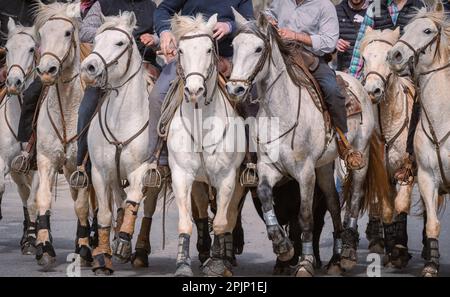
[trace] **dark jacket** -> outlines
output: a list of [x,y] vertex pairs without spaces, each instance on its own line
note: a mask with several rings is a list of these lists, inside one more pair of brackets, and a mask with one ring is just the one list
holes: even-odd
[[424,3],[420,0],[408,0],[405,5],[399,13],[396,26],[394,25],[391,18],[385,16],[389,16],[389,13],[386,1],[383,1],[380,7],[380,12],[379,16],[374,16],[374,22],[373,29],[378,30],[393,29],[397,27],[400,27],[401,34],[403,34],[403,29],[409,22],[416,13],[416,9],[423,7]]
[[154,34],[153,23],[153,16],[156,9],[156,4],[150,0],[99,0],[103,15],[108,16],[112,16],[119,15],[120,12],[127,11],[132,11],[135,13],[137,21],[137,28],[133,32],[139,50],[142,56],[143,54],[145,60],[150,62],[154,65],[157,65],[155,52],[149,48],[146,50],[144,45],[139,39],[142,34],[147,33]]
[[350,42],[350,46],[345,53],[339,52],[337,54],[337,70],[341,71],[347,69],[350,65],[352,57],[353,50],[357,37],[360,27],[366,13],[366,9],[356,10],[352,9],[349,5],[347,0],[343,0],[336,8],[338,18],[339,22],[339,38]]
[[170,30],[170,20],[176,12],[181,11],[181,15],[187,15],[194,16],[199,13],[201,13],[207,18],[216,13],[218,13],[218,21],[223,22],[229,22],[232,26],[232,34],[225,37],[219,42],[219,51],[221,56],[229,57],[233,55],[233,51],[231,46],[232,36],[236,31],[236,27],[231,7],[233,7],[242,15],[246,18],[249,19],[253,18],[253,6],[251,0],[163,0],[156,10],[154,15],[156,32],[159,34],[163,31]]

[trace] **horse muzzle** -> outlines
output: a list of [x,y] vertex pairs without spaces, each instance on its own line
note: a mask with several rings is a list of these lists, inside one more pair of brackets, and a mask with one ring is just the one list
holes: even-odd
[[387,58],[387,60],[389,64],[390,69],[395,72],[400,76],[407,76],[411,74],[410,71],[409,66],[413,58],[412,56],[408,55],[405,54],[402,48],[402,45],[397,45],[388,51]]
[[243,101],[248,93],[249,92],[249,88],[250,87],[245,84],[240,82],[236,82],[232,81],[233,82],[227,82],[226,87],[226,89],[232,100],[237,101]]
[[103,85],[105,81],[105,77],[104,72],[105,72],[96,59],[87,59],[82,63],[81,68],[81,78],[87,85],[92,86],[99,86]]
[[382,100],[384,97],[385,92],[384,87],[382,87],[375,83],[366,83],[366,84],[364,87],[370,98],[373,104],[379,104]]
[[17,77],[8,77],[6,81],[7,93],[13,95],[18,95],[22,92],[23,88],[23,80]]
[[50,85],[54,84],[58,76],[59,72],[59,67],[55,65],[51,64],[45,65],[40,64],[36,69],[37,72],[42,81],[44,85]]

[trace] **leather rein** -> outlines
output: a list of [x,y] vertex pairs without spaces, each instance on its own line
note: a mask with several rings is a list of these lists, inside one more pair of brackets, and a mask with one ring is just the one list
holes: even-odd
[[[419,82],[420,77],[444,70],[450,67],[450,62],[437,68],[419,73],[415,75],[415,84],[418,89],[416,95],[425,116],[430,133],[427,132],[424,126],[423,117],[421,117],[421,126],[424,133],[434,146],[438,161],[439,168],[444,187],[447,193],[450,193],[450,183],[446,176],[441,155],[440,148],[450,136],[450,130],[440,139],[438,138],[427,111],[420,97],[419,90],[427,85],[420,87]],[[436,57],[439,49],[440,37],[442,33],[441,27],[436,24],[438,31],[434,37],[426,44],[420,48],[416,49],[406,41],[401,39],[397,41],[407,46],[413,53],[413,55],[408,62],[411,75],[413,75],[418,64],[421,55],[425,53],[425,50],[433,44],[436,43],[436,47],[434,57]]]

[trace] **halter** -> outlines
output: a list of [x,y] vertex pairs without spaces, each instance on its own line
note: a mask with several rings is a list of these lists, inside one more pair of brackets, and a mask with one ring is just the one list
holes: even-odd
[[58,61],[60,69],[62,69],[64,63],[68,57],[73,47],[74,51],[76,48],[76,42],[74,36],[75,26],[71,20],[63,17],[52,17],[47,20],[48,21],[55,20],[59,20],[64,21],[70,23],[73,29],[71,36],[71,44],[62,58],[59,57],[55,54],[51,52],[44,52],[41,56],[41,58],[47,55],[48,55],[54,58]]
[[[91,54],[98,56],[104,65],[105,71],[105,80],[104,87],[108,87],[109,74],[108,71],[109,68],[114,65],[117,65],[119,60],[124,54],[128,52],[128,60],[126,64],[126,68],[125,73],[127,73],[129,69],[131,59],[133,51],[133,39],[128,32],[119,28],[105,28],[107,29],[103,30],[100,34],[106,31],[117,31],[122,33],[125,34],[129,41],[128,45],[127,45],[121,53],[115,58],[109,62],[107,62],[105,58],[100,54],[96,51],[93,51]],[[139,70],[127,80],[127,81],[131,80],[131,78],[135,76]]]
[[[410,58],[408,62],[409,68],[411,75],[414,73],[414,70],[418,63],[421,55],[424,54],[426,49],[436,42],[436,46],[435,55],[435,57],[439,49],[439,45],[441,32],[441,27],[436,24],[435,24],[437,28],[438,32],[436,34],[428,43],[421,47],[417,49],[416,49],[410,44],[406,41],[402,39],[399,39],[398,42],[401,43],[405,45],[413,52],[413,56],[411,57]],[[432,70],[430,73],[433,72]]]
[[[217,65],[219,58],[217,41],[212,38],[209,34],[198,34],[196,35],[184,36],[180,37],[180,41],[185,40],[189,40],[204,37],[206,37],[210,39],[214,46],[214,55],[212,61],[209,66],[207,72],[206,76],[199,72],[191,72],[186,75],[181,65],[180,55],[178,55],[177,73],[182,80],[185,85],[187,79],[191,76],[200,76],[203,81],[203,89],[204,87],[203,97],[205,97],[205,106],[211,103],[214,94],[218,84],[216,82],[214,85],[214,89],[209,99],[207,98],[208,92],[206,83],[212,76],[215,70],[217,70]],[[187,98],[184,99],[188,102]]]
[[[376,71],[369,71],[365,76],[362,82],[363,85],[365,85],[367,78],[371,75],[375,75],[381,79],[383,83],[383,87],[386,88],[389,82],[392,75],[392,72],[388,74],[388,75],[386,78],[378,72]],[[379,42],[387,44],[393,47],[393,44],[388,41],[381,39],[375,39],[366,44],[368,45],[375,42]]]
[[272,56],[270,41],[266,36],[258,31],[255,32],[251,30],[247,29],[243,29],[236,34],[240,34],[245,33],[254,35],[263,40],[264,46],[262,54],[254,70],[250,76],[246,79],[231,79],[227,80],[233,85],[235,85],[238,83],[243,83],[247,88],[246,92],[243,97],[246,98],[250,91],[250,86],[252,86],[256,77],[260,71],[262,71],[267,59]]

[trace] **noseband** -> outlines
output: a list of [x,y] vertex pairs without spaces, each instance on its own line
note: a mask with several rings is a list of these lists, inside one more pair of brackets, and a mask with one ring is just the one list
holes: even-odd
[[[214,86],[214,90],[209,99],[207,98],[208,92],[206,82],[213,76],[214,69],[218,70],[217,66],[219,58],[218,47],[217,41],[212,38],[209,34],[199,34],[195,35],[185,36],[180,37],[179,41],[188,40],[204,37],[206,37],[210,39],[214,47],[214,51],[212,61],[209,66],[207,72],[206,76],[199,72],[191,72],[186,75],[181,65],[180,54],[178,54],[177,69],[177,73],[186,85],[186,79],[192,76],[198,76],[202,77],[204,90],[203,95],[205,98],[205,105],[210,104],[212,100],[214,92],[217,86],[217,82]],[[188,98],[184,99],[188,102]]]
[[62,58],[59,57],[55,54],[51,52],[44,52],[41,56],[41,58],[47,55],[51,56],[57,60],[59,64],[59,67],[61,70],[64,63],[70,54],[72,47],[75,51],[76,47],[76,42],[74,36],[75,26],[71,20],[66,18],[60,17],[52,17],[47,20],[48,21],[55,20],[59,20],[64,21],[70,23],[73,29],[71,36],[71,44]]
[[[24,78],[24,80],[27,80],[29,76],[30,76],[34,69],[34,64],[35,66],[37,59],[37,55],[35,50],[33,57],[33,64],[31,65],[30,66],[27,72],[24,70],[22,66],[18,64],[14,64],[10,66],[9,66],[6,77],[7,76],[8,76],[10,72],[13,68],[18,68],[21,72]],[[20,32],[16,34],[19,34],[29,36],[33,41],[36,45],[37,44],[35,39],[32,35],[25,32]]]
[[125,34],[129,41],[128,45],[124,48],[122,52],[115,58],[109,62],[107,62],[103,56],[96,51],[93,51],[91,54],[98,56],[104,65],[105,71],[105,80],[104,87],[108,87],[108,83],[109,75],[108,70],[111,66],[116,65],[117,65],[119,60],[124,54],[128,52],[128,61],[127,61],[125,73],[127,73],[129,69],[130,63],[132,57],[133,47],[133,39],[129,33],[119,28],[107,28],[100,33],[100,34],[106,31],[117,31],[122,33]]
[[252,86],[255,79],[259,72],[262,71],[267,59],[271,56],[271,51],[270,40],[265,35],[260,32],[249,29],[242,29],[236,34],[238,35],[244,33],[251,34],[263,40],[264,46],[262,54],[254,70],[250,76],[246,79],[230,79],[227,81],[234,85],[238,83],[243,83],[247,88],[246,92],[243,97],[246,98],[250,91],[250,86]]
[[[390,80],[392,73],[391,71],[386,78],[383,75],[376,71],[369,71],[365,76],[362,82],[363,85],[365,85],[367,79],[370,75],[374,75],[378,77],[382,80],[383,84],[383,87],[386,88]],[[393,44],[388,41],[381,39],[375,39],[373,40],[366,45],[368,45],[375,42],[379,42],[387,44],[393,47]]]

